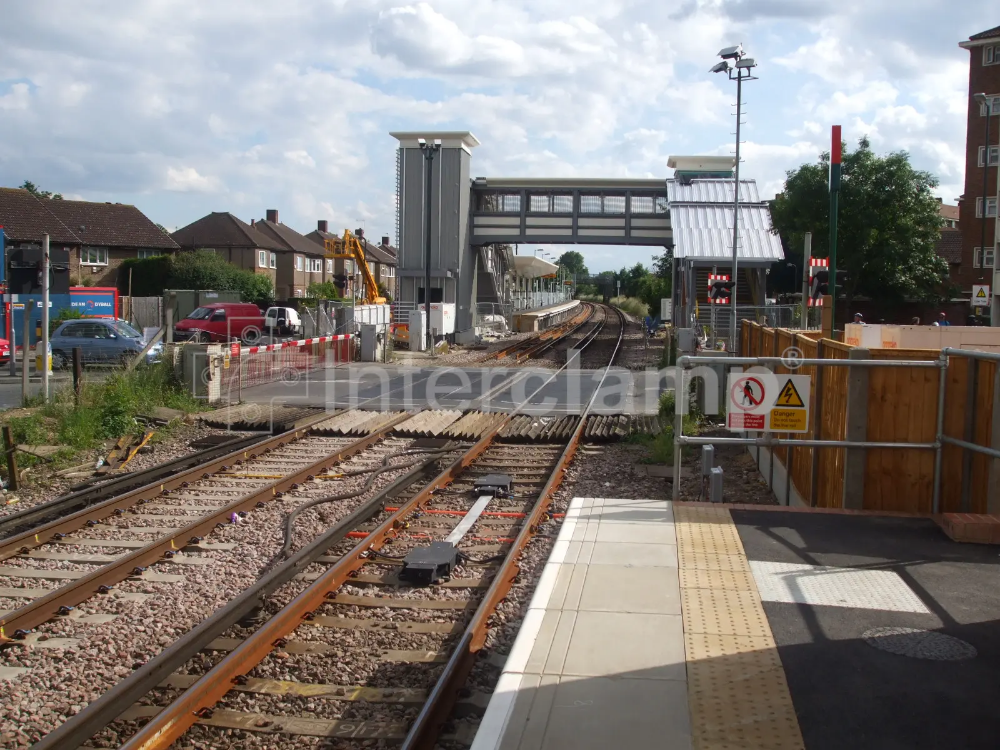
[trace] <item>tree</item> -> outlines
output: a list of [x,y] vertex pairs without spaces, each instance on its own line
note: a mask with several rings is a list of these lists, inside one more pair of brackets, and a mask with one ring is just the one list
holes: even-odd
[[309,298],[325,300],[339,300],[341,296],[335,284],[330,281],[325,282],[315,282],[310,284],[307,288],[307,295]]
[[673,258],[671,250],[665,250],[663,254],[653,256],[653,267],[652,272],[657,276],[663,278],[670,279],[672,275],[672,262]]
[[63,196],[58,193],[53,194],[51,191],[42,191],[33,183],[31,181],[25,180],[26,181],[19,187],[29,192],[39,198],[58,200],[63,200]]
[[[934,253],[941,223],[937,200],[930,191],[939,183],[930,173],[913,169],[906,152],[893,152],[883,157],[872,152],[868,138],[862,138],[853,153],[844,149],[838,223],[838,270],[848,271],[844,291],[849,306],[856,295],[875,298],[937,300],[941,294],[948,270],[947,263]],[[829,257],[829,200],[828,185],[829,153],[823,153],[818,164],[806,164],[787,173],[784,191],[770,204],[774,231],[781,236],[787,258],[801,269],[804,232],[813,232],[812,253],[814,257]]]
[[557,265],[563,267],[570,273],[579,276],[589,276],[589,272],[585,264],[583,256],[579,251],[571,250],[563,253],[557,260]]
[[638,295],[640,284],[643,278],[650,274],[648,270],[641,262],[628,269],[623,267],[617,274],[617,279],[620,285],[622,295],[634,297]]
[[128,259],[122,262],[118,276],[120,291],[127,294],[129,270],[132,270],[132,295],[137,296],[159,296],[166,289],[237,291],[243,300],[261,305],[269,305],[274,299],[273,283],[268,276],[236,267],[214,253],[203,251],[177,253],[173,256],[159,256],[143,259]]

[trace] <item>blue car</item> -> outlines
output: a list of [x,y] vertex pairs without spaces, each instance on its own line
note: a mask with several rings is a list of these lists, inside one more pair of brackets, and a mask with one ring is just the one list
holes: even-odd
[[[132,360],[145,346],[143,336],[125,321],[102,319],[67,320],[58,327],[50,338],[53,370],[63,368],[72,363],[72,352],[74,348],[80,348],[84,364],[103,364],[120,365]],[[162,352],[162,344],[158,343],[147,353],[146,358],[149,362],[157,360]]]

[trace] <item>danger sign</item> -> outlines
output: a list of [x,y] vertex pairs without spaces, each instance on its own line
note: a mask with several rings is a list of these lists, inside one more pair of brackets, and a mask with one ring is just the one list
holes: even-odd
[[730,373],[728,383],[727,426],[729,430],[740,431],[807,432],[809,423],[810,377],[800,375],[778,375],[767,372]]
[[972,304],[973,307],[990,307],[990,285],[973,285]]

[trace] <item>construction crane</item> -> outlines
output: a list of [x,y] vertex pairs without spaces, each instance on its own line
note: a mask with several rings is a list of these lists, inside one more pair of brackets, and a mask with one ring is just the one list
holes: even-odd
[[378,285],[365,258],[364,249],[359,238],[363,238],[363,230],[358,230],[354,234],[345,228],[342,240],[324,239],[325,259],[349,259],[354,260],[361,272],[363,278],[365,290],[364,303],[369,304],[386,304],[387,300],[379,294]]

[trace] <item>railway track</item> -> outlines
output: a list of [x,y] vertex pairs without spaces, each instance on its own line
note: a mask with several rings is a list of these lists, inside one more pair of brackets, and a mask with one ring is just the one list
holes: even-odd
[[308,436],[308,427],[256,442],[252,447],[228,453],[202,465],[46,523],[0,541],[0,595],[0,645],[26,643],[33,628],[58,616],[74,617],[74,607],[96,595],[116,595],[115,587],[128,579],[167,582],[181,579],[183,574],[149,571],[149,565],[162,560],[181,570],[190,565],[199,565],[201,551],[223,548],[202,539],[220,524],[239,523],[246,514],[279,498],[300,483],[327,472],[330,468],[377,443],[404,414],[367,437],[357,440]]
[[581,305],[580,312],[567,321],[510,344],[484,357],[483,362],[511,357],[517,362],[539,357],[551,349],[560,342],[564,341],[571,336],[595,316],[597,306],[586,302]]
[[[69,747],[165,748],[182,736],[201,747],[244,747],[263,737],[293,745],[296,737],[339,737],[358,747],[385,740],[406,748],[429,747],[447,734],[446,721],[456,703],[473,712],[485,706],[485,697],[460,693],[485,638],[490,618],[517,576],[517,557],[536,531],[579,445],[585,418],[563,440],[533,445],[502,443],[500,433],[512,414],[473,444],[409,445],[423,452],[392,483],[343,514],[335,524],[296,547],[292,533],[289,556],[265,571],[256,582],[118,683],[35,745],[40,750]],[[402,573],[406,554],[450,538],[457,549],[456,567],[434,584],[420,585]],[[292,490],[294,485],[331,467],[336,462],[288,468],[280,480],[270,479],[269,470],[248,462],[239,468],[245,479],[268,478],[241,498],[253,505],[257,495]],[[490,474],[507,474],[513,489],[492,493],[475,484]],[[380,439],[378,434],[334,448],[342,461],[349,448],[358,456]],[[604,322],[585,331],[583,341],[592,344],[606,327]],[[244,620],[264,602],[268,604],[263,622]],[[171,534],[175,544],[185,541],[185,534]],[[188,548],[208,544],[186,538]],[[606,360],[612,364],[619,350],[616,345]]]

